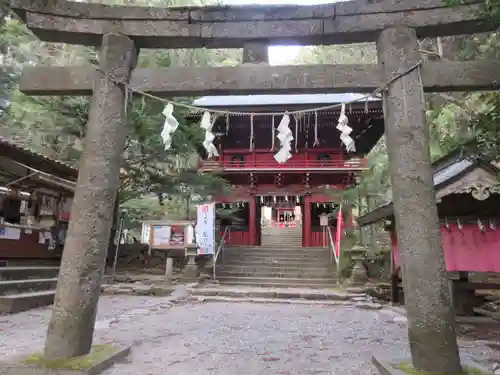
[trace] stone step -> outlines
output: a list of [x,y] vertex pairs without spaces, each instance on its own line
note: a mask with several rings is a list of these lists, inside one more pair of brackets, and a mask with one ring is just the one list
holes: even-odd
[[267,288],[253,287],[245,288],[219,285],[217,286],[194,288],[189,291],[194,296],[201,296],[208,297],[212,296],[244,298],[260,298],[273,299],[271,298],[287,299],[321,301],[329,300],[330,301],[348,301],[352,297],[347,293],[342,291],[334,290],[330,287],[325,289],[311,289],[302,287],[300,288]]
[[226,253],[222,255],[222,259],[225,261],[235,262],[236,261],[242,262],[251,261],[272,262],[276,263],[282,261],[290,261],[298,263],[303,263],[305,267],[311,262],[317,263],[320,262],[329,262],[330,258],[331,258],[330,254],[324,254],[312,256],[310,255],[296,255],[274,254],[265,253],[259,254],[230,254]]
[[272,271],[264,269],[258,269],[255,271],[250,271],[251,268],[247,268],[247,271],[236,270],[236,267],[228,269],[224,267],[216,271],[216,275],[222,277],[248,277],[271,278],[297,278],[320,279],[331,279],[333,274],[331,270],[323,269],[318,270],[313,272],[304,272],[304,269],[298,268],[294,271],[286,270],[288,271]]
[[262,233],[262,238],[268,238],[272,239],[277,238],[282,238],[286,237],[291,238],[302,238],[302,232],[295,232],[289,231],[291,232],[272,232]]
[[221,265],[224,266],[237,266],[260,267],[265,266],[280,267],[293,268],[312,267],[333,266],[330,262],[330,260],[320,259],[299,260],[277,259],[271,260],[264,258],[244,259],[244,260],[237,258],[229,258],[226,257],[217,259],[217,266]]
[[289,243],[293,243],[300,244],[302,243],[302,237],[296,237],[290,236],[278,237],[272,236],[274,237],[265,237],[265,236],[260,240],[264,243],[279,243],[282,241]]
[[224,277],[226,276],[218,277],[217,275],[217,279],[221,284],[232,285],[248,286],[271,287],[289,287],[328,288],[332,288],[336,286],[336,281],[334,278],[330,279],[324,279],[320,280],[316,279],[282,278],[271,278],[249,277]]
[[292,249],[288,248],[277,249],[267,248],[263,248],[261,249],[244,249],[232,250],[225,249],[224,252],[225,254],[236,255],[261,255],[294,256],[303,256],[312,257],[331,254],[328,249],[314,250],[307,250],[296,248]]
[[0,314],[13,314],[19,312],[25,311],[40,307],[47,306],[53,304],[55,296],[55,290],[50,290],[48,291],[44,291],[28,293],[14,294],[6,296],[0,296]]
[[244,267],[250,269],[259,269],[266,268],[279,271],[289,270],[291,271],[295,271],[299,268],[307,271],[317,269],[331,269],[335,270],[336,268],[335,264],[326,263],[323,261],[318,261],[311,263],[307,263],[283,260],[279,262],[274,262],[272,263],[260,261],[255,262],[255,261],[244,262],[244,263],[232,261],[226,259],[223,261],[218,260],[217,267],[232,267],[239,268]]
[[302,229],[300,226],[288,227],[278,227],[274,226],[276,227],[272,227],[262,228],[263,233],[264,232],[271,233],[302,233]]
[[256,271],[263,270],[271,272],[288,272],[286,271],[295,272],[300,271],[313,273],[314,272],[323,271],[328,270],[333,271],[337,270],[335,264],[329,265],[322,264],[321,266],[315,266],[305,265],[297,263],[293,264],[274,264],[264,263],[260,262],[259,264],[245,264],[225,263],[217,264],[218,269],[220,267],[228,270],[232,270],[246,272],[251,272]]
[[279,245],[273,246],[261,245],[263,246],[225,246],[223,251],[231,251],[240,252],[247,251],[245,252],[262,251],[266,251],[287,252],[289,251],[294,252],[311,253],[325,251],[329,251],[329,247],[303,247],[302,245],[292,246],[283,246]]
[[16,280],[0,281],[0,295],[7,295],[23,293],[28,292],[35,292],[55,289],[57,284],[57,278],[51,278],[47,279],[34,279]]
[[59,267],[50,266],[40,267],[28,267],[18,266],[12,267],[9,266],[5,267],[0,267],[0,280],[15,280],[36,279],[40,279],[57,278],[59,273]]
[[244,253],[257,253],[264,252],[292,254],[294,253],[307,254],[316,254],[325,252],[329,252],[329,248],[306,248],[299,246],[263,246],[259,247],[236,248],[228,247],[224,249],[225,252]]
[[353,304],[349,301],[325,300],[314,300],[290,298],[275,298],[277,297],[270,298],[248,297],[236,297],[214,296],[192,296],[187,299],[199,302],[211,302],[234,303],[245,303],[268,304],[285,304],[327,306],[333,307],[344,306],[352,306]]
[[278,250],[283,249],[283,250],[290,249],[302,249],[302,243],[303,242],[299,241],[298,242],[294,242],[290,243],[286,242],[279,242],[275,243],[267,242],[262,242],[262,247],[272,249]]
[[233,246],[226,245],[226,248],[243,250],[248,249],[262,249],[277,250],[275,251],[282,250],[288,250],[286,249],[294,250],[315,251],[323,249],[327,249],[327,247],[304,247],[301,242],[291,244],[287,244],[283,242],[272,244],[265,244],[265,243],[260,246],[233,247]]
[[302,239],[303,236],[302,233],[288,232],[289,233],[283,232],[285,233],[263,233],[261,237],[263,239],[267,239],[271,240],[283,238],[296,239]]
[[223,286],[246,287],[251,287],[274,288],[296,288],[319,289],[335,289],[337,286],[336,282],[334,281],[327,283],[313,283],[307,284],[290,282],[286,284],[282,283],[270,282],[266,281],[254,282],[244,281],[237,279],[238,280],[226,281],[219,281]]
[[262,234],[262,239],[267,239],[271,240],[284,238],[284,239],[288,238],[289,239],[299,239],[303,238],[302,233],[269,233],[267,234]]

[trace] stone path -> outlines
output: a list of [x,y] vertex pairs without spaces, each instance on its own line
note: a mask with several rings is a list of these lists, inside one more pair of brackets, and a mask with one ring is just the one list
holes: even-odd
[[[105,375],[269,375],[273,374],[296,375],[318,374],[361,375],[376,374],[370,360],[372,355],[386,355],[401,356],[407,354],[406,331],[405,321],[397,312],[386,309],[375,311],[343,306],[209,302],[183,302],[173,303],[171,298],[132,296],[104,296],[100,300],[98,321],[96,325],[96,342],[134,345],[129,359],[107,371]],[[0,317],[0,361],[12,356],[41,350],[51,309],[41,309],[9,316]],[[490,367],[495,360],[495,352],[484,345],[463,341],[464,355]],[[173,298],[184,296],[182,290]]]

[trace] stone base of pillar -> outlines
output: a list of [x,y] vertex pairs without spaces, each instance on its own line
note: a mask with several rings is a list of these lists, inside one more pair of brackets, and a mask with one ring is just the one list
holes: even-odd
[[[410,373],[415,374],[421,373],[414,369],[411,365],[411,359],[407,358],[384,358],[372,357],[372,363],[376,368],[379,374],[384,375],[402,375]],[[467,373],[479,373],[490,374],[491,372],[486,368],[474,362],[470,361],[466,359],[461,359],[462,365],[468,369]],[[440,375],[437,372],[436,375]],[[429,372],[425,372],[426,374]]]
[[197,263],[197,281],[200,283],[211,282],[213,278],[212,274],[213,268],[212,269],[213,261],[213,257],[212,257],[204,256],[206,257],[202,257],[198,258]]
[[173,258],[167,256],[166,260],[165,275],[165,280],[164,280],[166,285],[171,285],[173,280]]
[[350,277],[349,282],[351,284],[361,285],[365,284],[368,279],[367,275],[366,270],[362,262],[364,258],[360,257],[353,257],[355,264]]
[[[71,375],[100,374],[109,368],[115,363],[124,360],[130,353],[130,347],[126,347],[122,348],[109,345],[104,345],[108,347],[109,353],[103,354],[102,348],[97,353],[96,346],[93,346],[89,354],[82,356],[56,361],[52,364],[47,364],[50,362],[37,354],[30,356],[28,360],[24,359],[19,360],[19,358],[5,363],[0,363],[0,373],[7,375]],[[86,364],[82,368],[82,361]]]
[[188,261],[183,271],[183,278],[186,280],[192,281],[196,281],[197,277],[197,268],[198,268],[195,260],[195,256],[188,256]]

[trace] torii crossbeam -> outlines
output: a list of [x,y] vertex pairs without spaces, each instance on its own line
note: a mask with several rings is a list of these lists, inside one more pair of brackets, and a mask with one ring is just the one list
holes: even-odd
[[240,48],[249,43],[321,45],[376,41],[380,32],[385,29],[397,25],[415,29],[418,37],[432,37],[482,32],[494,29],[494,25],[483,21],[480,12],[483,1],[469,1],[467,5],[460,5],[452,8],[445,5],[442,0],[417,0],[349,1],[330,4],[303,6],[289,5],[225,6],[158,8],[130,6],[126,7],[63,1],[43,0],[11,0],[12,7],[34,33],[43,41],[100,46],[102,37],[105,33],[119,33],[133,38],[138,48]]

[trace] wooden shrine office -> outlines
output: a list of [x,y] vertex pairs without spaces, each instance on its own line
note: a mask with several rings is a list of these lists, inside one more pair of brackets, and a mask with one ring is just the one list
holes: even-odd
[[23,264],[27,262],[36,266],[52,260],[59,262],[70,217],[70,212],[78,170],[66,164],[52,160],[42,155],[23,148],[4,138],[0,138],[0,231],[0,261],[4,264]]

